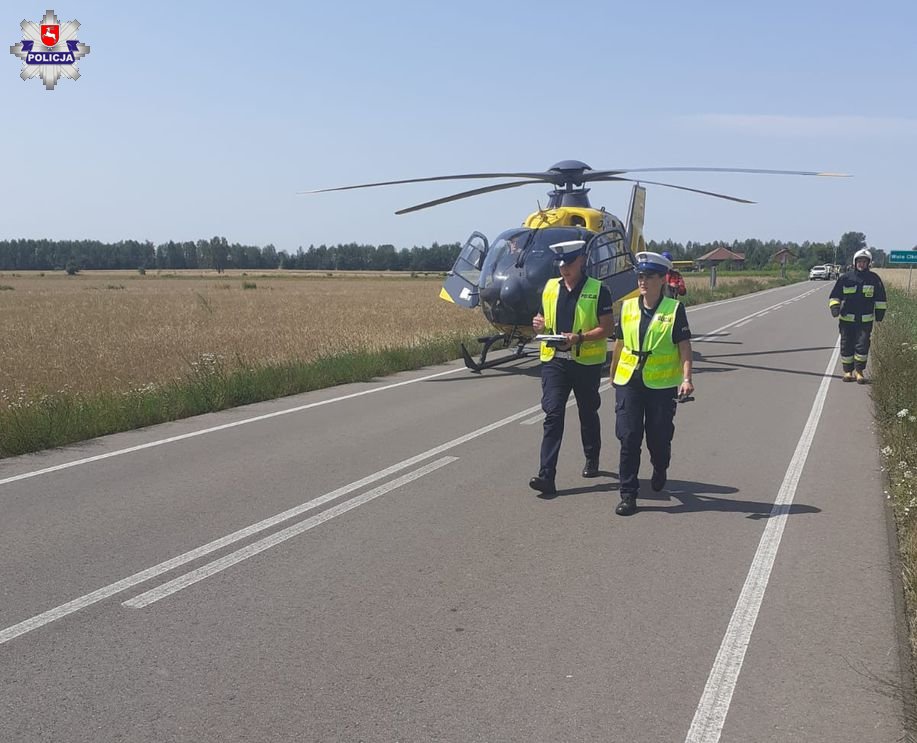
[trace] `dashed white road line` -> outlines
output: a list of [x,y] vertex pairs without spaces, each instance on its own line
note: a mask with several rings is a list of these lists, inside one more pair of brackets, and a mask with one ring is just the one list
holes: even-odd
[[[714,336],[724,330],[734,327],[739,327],[764,314],[788,304],[790,300],[786,300],[750,314],[729,323],[714,330],[699,334],[693,337],[691,341],[701,341]],[[805,297],[819,290],[810,290],[799,296],[799,298]]]
[[151,604],[264,551],[372,500],[392,490],[419,478],[458,459],[453,456],[445,456],[414,471],[335,506],[307,519],[235,551],[216,560],[124,602],[122,606],[133,608],[142,608]]
[[0,630],[0,645],[31,631],[76,612],[130,588],[280,523],[364,486],[370,484],[499,428],[531,415],[540,409],[540,404],[525,409],[433,448],[281,513],[244,528],[82,596],[4,629]]
[[814,400],[807,420],[773,506],[743,587],[713,665],[686,738],[686,743],[718,743],[756,620],[776,557],[790,508],[818,425],[833,372],[839,357],[839,339],[835,345]]

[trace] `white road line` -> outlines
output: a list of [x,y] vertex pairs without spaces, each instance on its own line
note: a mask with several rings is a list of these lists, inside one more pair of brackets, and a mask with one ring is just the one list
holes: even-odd
[[752,321],[752,319],[751,319],[738,323],[738,324],[734,326],[737,328],[742,327],[746,325]]
[[833,372],[839,357],[839,339],[835,345],[816,395],[807,421],[778,493],[745,582],[711,670],[686,739],[686,743],[718,743],[744,659],[744,658],[777,554],[788,514],[818,425]]
[[523,410],[431,449],[293,508],[244,528],[192,550],[16,624],[0,631],[0,645],[21,635],[80,610],[231,544],[289,519],[357,489],[421,462],[522,418],[530,416],[541,408],[539,404]]
[[739,319],[731,322],[714,330],[699,334],[692,337],[692,341],[701,341],[707,338],[714,336],[722,331],[733,327],[737,327],[746,322],[783,305],[786,302],[782,302],[757,311]]
[[106,453],[0,479],[0,485],[6,484],[122,455],[240,426],[310,409],[383,391],[463,371],[465,367],[463,366],[421,377],[307,404],[208,428]]
[[713,302],[698,305],[694,305],[688,309],[692,311],[696,311],[745,300],[750,298],[757,297],[784,289],[795,287],[795,284],[784,285],[765,290]]
[[124,602],[122,606],[133,608],[142,608],[171,595],[181,590],[315,527],[335,517],[353,509],[458,459],[452,455],[441,458],[399,478],[328,509],[297,524],[293,525],[216,560]]

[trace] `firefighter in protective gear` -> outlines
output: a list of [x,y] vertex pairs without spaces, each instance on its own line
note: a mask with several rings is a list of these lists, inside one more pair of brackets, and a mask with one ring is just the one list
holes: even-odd
[[[685,281],[681,273],[672,267],[667,273],[665,292],[666,296],[675,298],[686,295],[686,286]],[[673,257],[669,251],[664,251],[660,254],[672,263]]]
[[887,307],[887,299],[884,285],[880,277],[870,270],[871,253],[863,248],[854,254],[854,268],[839,277],[830,295],[829,308],[832,316],[839,319],[840,345],[840,355],[843,371],[843,381],[866,384],[864,372],[867,363],[873,323],[883,321]]
[[615,510],[617,514],[625,516],[635,513],[639,484],[638,476],[644,433],[653,469],[651,488],[658,492],[664,487],[670,463],[677,395],[688,396],[693,393],[691,335],[684,306],[675,299],[665,296],[666,275],[672,264],[663,255],[651,252],[636,253],[639,297],[623,302],[611,369],[611,377],[615,390],[616,435],[621,444],[619,473],[621,501]]
[[549,496],[556,493],[555,480],[557,463],[563,435],[567,400],[572,389],[575,396],[580,419],[582,444],[586,461],[582,473],[583,477],[599,476],[599,457],[601,446],[600,421],[599,417],[601,370],[607,355],[607,337],[612,334],[614,327],[611,292],[599,280],[587,277],[584,271],[585,259],[585,241],[577,240],[550,245],[560,268],[560,278],[548,280],[542,293],[542,312],[533,317],[533,329],[538,333],[558,336],[557,340],[543,341],[541,347],[541,362],[542,407],[545,414],[538,475],[530,479],[529,486]]

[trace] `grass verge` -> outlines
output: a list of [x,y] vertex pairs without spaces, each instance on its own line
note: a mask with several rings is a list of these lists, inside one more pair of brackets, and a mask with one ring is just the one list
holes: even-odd
[[888,483],[888,495],[894,510],[897,527],[912,657],[917,659],[917,300],[907,297],[903,291],[888,287],[890,309],[885,318],[875,329],[870,361],[873,367],[872,393]]
[[[481,347],[475,337],[451,334],[404,347],[390,346],[382,349],[323,356],[317,359],[254,364],[238,359],[230,365],[214,354],[203,354],[180,379],[164,384],[150,384],[126,391],[73,392],[64,391],[36,396],[23,396],[0,408],[0,458],[19,455],[192,416],[351,382],[366,381],[397,372],[452,360],[460,356],[459,344],[463,342],[473,355]],[[740,278],[722,283],[714,290],[690,287],[684,303],[690,305],[719,300],[792,283],[794,278],[769,277]]]
[[229,369],[215,356],[194,363],[186,378],[164,385],[152,385],[122,393],[106,392],[93,394],[59,393],[19,401],[0,411],[0,457],[13,456],[68,444],[92,438],[233,407],[347,383],[363,381],[454,359],[460,356],[459,344],[463,342],[473,354],[480,346],[476,339],[451,335],[408,346],[322,357],[315,360],[256,366],[242,365]]

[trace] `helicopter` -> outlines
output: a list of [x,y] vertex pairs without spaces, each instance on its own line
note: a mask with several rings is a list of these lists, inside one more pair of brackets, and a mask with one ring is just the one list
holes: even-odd
[[[309,194],[425,182],[453,180],[511,178],[522,179],[481,187],[396,210],[396,216],[483,194],[532,184],[551,183],[547,205],[528,216],[520,226],[502,231],[491,243],[481,232],[473,232],[464,244],[440,291],[440,298],[470,310],[479,307],[496,333],[477,339],[481,345],[480,357],[475,361],[463,343],[461,348],[465,365],[474,373],[536,353],[536,349],[528,347],[535,335],[531,320],[541,309],[541,294],[547,281],[560,275],[550,245],[573,240],[585,241],[585,273],[607,285],[615,302],[637,295],[635,254],[645,249],[643,230],[647,184],[682,190],[745,204],[755,203],[739,197],[673,184],[628,177],[624,174],[655,172],[714,172],[819,176],[840,176],[844,174],[826,172],[702,167],[667,167],[597,170],[578,160],[564,160],[541,172],[508,172],[457,174],[370,183],[305,191]],[[594,209],[589,200],[587,182],[633,182],[626,223],[603,207]],[[513,353],[488,360],[487,355],[492,348],[506,349],[515,344]]]

